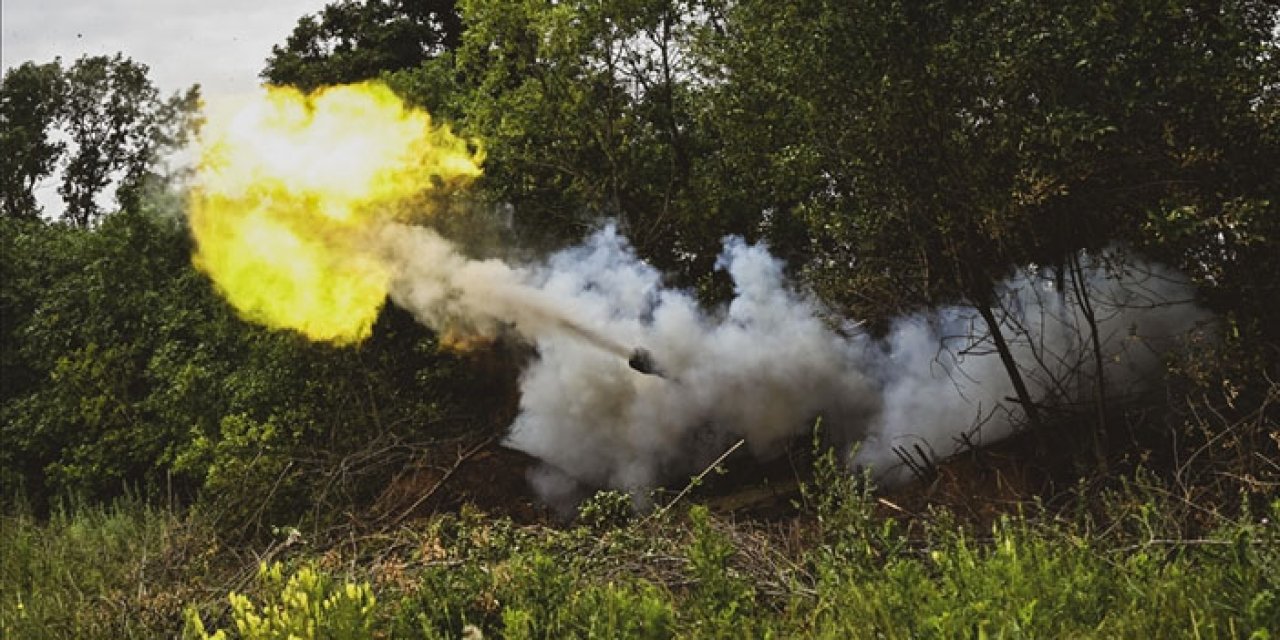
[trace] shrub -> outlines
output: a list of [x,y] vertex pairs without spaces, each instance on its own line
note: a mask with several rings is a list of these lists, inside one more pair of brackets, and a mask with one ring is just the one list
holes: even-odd
[[[282,563],[260,564],[258,579],[264,594],[262,602],[257,604],[247,596],[234,592],[229,595],[232,619],[238,636],[247,640],[282,640],[328,638],[335,640],[354,640],[372,638],[376,600],[368,583],[338,582],[311,567],[304,566],[286,578]],[[184,615],[186,622],[183,633],[185,640],[226,640],[227,632],[220,629],[211,634],[207,632],[196,609],[187,608]]]

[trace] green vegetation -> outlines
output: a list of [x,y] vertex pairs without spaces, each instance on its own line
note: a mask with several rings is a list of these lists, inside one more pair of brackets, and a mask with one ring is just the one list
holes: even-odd
[[0,633],[9,638],[119,638],[163,635],[162,630],[172,628],[184,600],[202,597],[198,585],[203,576],[212,576],[210,563],[217,546],[209,531],[167,509],[150,506],[136,500],[123,499],[108,506],[77,505],[56,507],[47,519],[37,519],[28,513],[6,514],[0,522],[0,601]]
[[1280,626],[1280,501],[1230,517],[1215,515],[1202,537],[1185,538],[1180,515],[1193,508],[1153,486],[1134,484],[1101,497],[1077,495],[1078,506],[1096,505],[1107,517],[1054,515],[1028,505],[1024,514],[1000,516],[987,528],[968,527],[944,509],[890,518],[857,479],[835,469],[829,457],[803,496],[803,519],[784,524],[739,523],[701,507],[612,527],[528,528],[469,509],[381,534],[346,540],[310,541],[282,530],[261,563],[245,557],[234,563],[211,531],[135,502],[58,513],[45,523],[24,516],[6,520],[3,536],[5,590],[0,601],[0,626],[8,637],[139,637],[350,638],[564,637],[666,638],[671,637],[1215,637],[1270,638]]
[[[191,265],[189,241],[176,211],[146,209],[112,214],[94,229],[0,218],[4,287],[5,381],[0,466],[8,500],[18,492],[41,513],[58,497],[105,500],[134,487],[150,493],[172,491],[187,500],[201,494],[226,525],[251,533],[283,508],[298,517],[300,503],[322,510],[336,501],[370,500],[395,471],[386,461],[407,461],[434,440],[457,436],[462,396],[480,394],[486,382],[481,374],[457,366],[458,356],[436,349],[435,340],[403,313],[387,310],[375,339],[349,351],[308,343],[297,335],[264,331],[239,320]],[[374,461],[351,455],[368,447],[382,449],[384,458]],[[336,464],[348,465],[344,478],[325,481]]]
[[113,57],[87,56],[64,68],[59,59],[43,65],[29,61],[5,72],[0,115],[4,124],[0,131],[7,153],[0,170],[0,210],[6,218],[37,219],[42,209],[33,192],[39,182],[62,170],[58,190],[66,208],[62,216],[68,223],[83,227],[99,221],[104,212],[97,200],[114,181],[114,198],[122,208],[136,209],[153,184],[173,178],[163,157],[184,145],[196,124],[199,91],[197,86],[163,100],[147,76],[148,68],[119,54]]
[[[595,2],[343,0],[308,18],[269,57],[263,78],[306,88],[375,77],[485,145],[487,171],[469,197],[434,222],[477,255],[563,247],[606,219],[616,220],[642,256],[713,306],[727,297],[728,281],[713,267],[723,235],[766,241],[798,283],[875,334],[901,314],[962,300],[991,312],[990,285],[1029,262],[1069,278],[1077,251],[1122,245],[1185,271],[1220,321],[1220,340],[1171,357],[1153,396],[1032,411],[1027,435],[999,453],[976,451],[900,495],[878,496],[825,452],[793,475],[805,485],[786,514],[766,520],[705,508],[703,487],[669,509],[633,514],[630,495],[605,492],[584,504],[572,525],[521,513],[514,496],[468,507],[455,473],[511,422],[522,353],[509,344],[458,355],[404,312],[388,305],[365,344],[339,349],[243,322],[191,265],[181,174],[163,160],[199,126],[197,89],[162,99],[140,64],[116,55],[6,68],[0,90],[0,621],[3,638],[252,637],[1280,637],[1280,333],[1273,313],[1280,280],[1280,18],[1272,2],[887,2],[880,0],[604,0]],[[35,186],[56,176],[65,212],[42,212]],[[485,467],[520,477],[522,466]]]
[[[268,566],[264,563],[260,568],[258,579],[266,594],[268,601],[256,606],[248,597],[233,592],[228,596],[236,629],[240,637],[257,640],[314,637],[317,633],[336,638],[361,638],[372,637],[374,607],[376,602],[368,583],[335,585],[331,579],[309,567],[303,567],[285,579],[282,566],[279,562]],[[220,630],[212,634],[206,632],[198,614],[192,609],[187,609],[186,635],[206,640],[226,638],[226,633]]]

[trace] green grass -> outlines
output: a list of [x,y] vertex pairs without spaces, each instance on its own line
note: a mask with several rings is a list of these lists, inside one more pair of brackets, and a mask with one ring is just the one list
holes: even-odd
[[[46,521],[39,521],[25,513],[5,515],[0,521],[0,636],[7,638],[109,638],[155,637],[181,629],[181,603],[196,586],[185,577],[203,569],[200,558],[191,557],[189,546],[196,538],[193,525],[173,512],[125,499],[110,506],[57,507]],[[213,546],[212,538],[203,541]]]
[[787,523],[739,523],[697,507],[659,517],[567,528],[523,527],[473,511],[437,517],[394,531],[326,545],[314,540],[257,549],[282,561],[259,566],[252,553],[219,552],[214,530],[167,511],[134,502],[56,512],[46,523],[18,515],[4,519],[0,621],[5,638],[220,637],[271,638],[458,638],[478,630],[490,638],[742,638],[775,637],[860,638],[1275,638],[1280,625],[1280,500],[1219,520],[1196,538],[1184,538],[1176,504],[1151,486],[1094,497],[1110,517],[1054,516],[1030,505],[978,531],[941,510],[893,520],[874,512],[875,499],[853,480],[819,470],[820,490],[805,491],[802,517]]
[[1245,528],[1228,529],[1211,538],[1174,544],[1154,543],[1108,549],[1087,538],[1077,538],[1018,519],[1005,519],[983,538],[931,530],[932,541],[918,554],[897,555],[873,566],[858,560],[856,551],[837,545],[820,552],[814,563],[818,577],[811,634],[818,637],[1041,637],[1158,638],[1181,637],[1247,637],[1256,632],[1262,637],[1280,624],[1275,607],[1277,564],[1264,547],[1278,542],[1273,535],[1266,539],[1251,537]]

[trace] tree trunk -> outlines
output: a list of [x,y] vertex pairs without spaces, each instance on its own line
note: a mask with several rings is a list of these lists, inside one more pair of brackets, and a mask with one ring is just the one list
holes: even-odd
[[1106,473],[1108,465],[1107,456],[1107,409],[1106,386],[1104,374],[1104,360],[1096,317],[1078,256],[1072,256],[1071,263],[1072,286],[1090,333],[1095,372],[1094,399],[1097,416],[1092,435],[1095,460],[1102,472]]
[[1014,388],[1018,403],[1023,407],[1029,425],[1036,433],[1040,432],[1043,425],[1038,408],[1031,397],[1017,364],[991,307],[988,295],[977,299],[976,308],[988,327],[991,336],[1003,364]]

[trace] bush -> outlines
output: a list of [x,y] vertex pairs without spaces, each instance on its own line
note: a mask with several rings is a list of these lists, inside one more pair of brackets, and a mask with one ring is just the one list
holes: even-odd
[[[283,564],[260,564],[258,579],[264,595],[262,603],[256,604],[247,596],[234,592],[227,596],[231,606],[231,614],[238,637],[248,640],[291,640],[297,638],[330,638],[334,640],[355,640],[372,638],[376,600],[368,583],[338,582],[310,567],[304,566],[285,578]],[[195,608],[187,608],[184,614],[186,622],[182,636],[188,640],[225,640],[227,632],[219,629],[210,635],[206,630]]]

